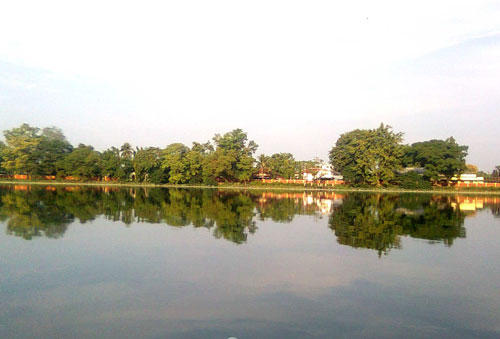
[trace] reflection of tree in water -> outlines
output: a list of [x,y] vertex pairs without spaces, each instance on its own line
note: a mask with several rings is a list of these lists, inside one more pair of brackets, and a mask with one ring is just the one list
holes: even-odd
[[8,220],[8,232],[22,237],[45,236],[58,237],[63,235],[68,224],[76,220],[84,224],[101,216],[112,221],[120,221],[127,225],[134,223],[165,223],[171,226],[180,227],[191,225],[198,227],[213,228],[213,233],[216,238],[223,238],[239,244],[245,242],[248,234],[254,233],[257,229],[255,220],[256,210],[261,221],[270,218],[277,222],[291,222],[296,214],[312,215],[318,212],[316,205],[303,204],[302,194],[293,194],[293,198],[284,198],[267,193],[269,199],[262,199],[263,193],[249,192],[186,189],[138,188],[84,188],[76,186],[62,187],[48,187],[44,188],[23,186],[22,190],[14,190],[11,185],[8,189],[1,190],[2,202],[0,206],[0,215],[4,220]]
[[[42,188],[34,187],[17,190],[10,188],[0,190],[0,220],[7,222],[7,233],[29,239],[38,236],[57,238],[63,235],[69,224],[77,220],[82,223],[89,222],[100,216],[112,221],[120,221],[127,225],[135,223],[154,223],[180,227],[189,225],[212,229],[214,236],[240,244],[245,242],[249,234],[256,232],[256,216],[261,220],[271,219],[276,222],[291,222],[295,215],[317,215],[324,212],[326,204],[334,211],[330,214],[329,224],[339,243],[355,247],[374,249],[379,253],[386,253],[392,248],[400,248],[400,236],[407,235],[411,237],[443,242],[450,246],[457,237],[465,237],[464,221],[465,215],[458,207],[452,207],[452,198],[438,198],[425,195],[382,195],[352,194],[340,199],[338,195],[330,199],[324,193],[316,195],[297,193],[287,193],[220,191],[207,189],[111,188],[53,187]],[[498,215],[498,206],[491,210]]]
[[297,199],[287,198],[276,198],[274,199],[268,198],[266,199],[260,199],[259,204],[257,207],[257,211],[259,212],[259,219],[263,221],[263,220],[270,219],[276,222],[291,222],[296,214],[301,214],[302,206]]
[[7,233],[12,234],[30,240],[34,237],[41,236],[45,236],[51,238],[58,238],[62,236],[66,230],[68,225],[74,220],[72,215],[61,211],[60,207],[56,198],[58,192],[50,192],[41,190],[37,190],[24,192],[18,192],[11,190],[0,190],[0,221],[7,221]]
[[[445,197],[441,198],[432,198],[428,197],[421,200],[421,204],[416,213],[413,210],[408,213],[401,213],[399,216],[399,222],[403,228],[403,234],[408,235],[414,238],[419,238],[434,241],[443,241],[445,245],[450,246],[453,244],[453,240],[457,238],[465,238],[465,228],[463,227],[465,216],[459,209],[454,209],[450,204],[449,198]],[[405,195],[400,198],[402,206],[405,200]]]
[[343,205],[335,209],[330,218],[330,227],[334,231],[339,243],[356,247],[375,249],[380,254],[388,252],[392,248],[400,248],[400,235],[408,235],[414,238],[428,239],[432,242],[443,241],[447,246],[451,246],[455,238],[465,237],[465,228],[463,227],[465,216],[460,210],[451,208],[449,198],[434,198],[424,195],[374,195],[352,194],[345,198]]
[[[46,196],[42,196],[44,204],[53,199],[59,208],[61,213],[68,214],[77,219],[82,223],[94,220],[98,215],[102,214],[102,193],[97,190],[77,189],[67,191],[60,188],[55,191],[56,193],[55,197]],[[31,192],[36,191],[35,189],[28,191]]]
[[133,206],[135,200],[128,190],[113,190],[106,193],[108,194],[101,194],[102,197],[103,213],[108,220],[117,221],[121,221],[127,225],[129,225],[134,222],[135,222]]
[[157,223],[164,222],[172,226],[180,227],[190,225],[209,228],[215,227],[213,235],[217,238],[223,238],[238,243],[245,242],[248,232],[253,233],[257,229],[253,220],[255,204],[251,197],[238,193],[216,193],[211,190],[153,189],[155,190],[140,190],[136,195],[134,209],[139,222]]
[[38,236],[57,237],[62,236],[71,222],[78,219],[82,224],[102,215],[108,220],[121,221],[128,225],[135,222],[162,223],[179,227],[190,225],[197,227],[214,228],[214,236],[238,243],[245,243],[248,233],[254,233],[257,228],[253,220],[256,203],[256,196],[234,192],[223,193],[210,190],[145,189],[115,189],[64,187],[42,189],[34,187],[17,190],[11,188],[0,190],[0,220],[7,221],[7,232],[28,239]]
[[398,235],[401,231],[400,227],[396,223],[394,203],[395,198],[391,196],[353,194],[346,197],[342,205],[334,209],[329,221],[330,227],[335,233],[337,240],[340,244],[347,245],[358,248],[367,248],[377,250],[379,254],[386,253],[392,248],[399,248],[399,239]]
[[255,204],[252,200],[250,196],[235,193],[233,194],[223,194],[219,197],[213,200],[206,205],[208,217],[215,221],[216,227],[214,231],[214,236],[217,238],[223,238],[239,244],[245,242],[247,238],[246,229],[250,233],[254,233],[257,229],[255,221],[253,221]]
[[500,218],[500,204],[496,203],[497,204],[491,204],[490,207],[491,211],[493,215],[494,216]]

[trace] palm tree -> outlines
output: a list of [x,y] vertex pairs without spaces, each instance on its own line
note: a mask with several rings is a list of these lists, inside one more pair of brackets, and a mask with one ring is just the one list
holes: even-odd
[[135,154],[135,152],[131,144],[127,142],[125,142],[121,147],[120,152],[121,150],[121,156],[126,159],[132,159]]
[[264,175],[269,173],[268,163],[270,158],[270,157],[263,154],[260,154],[257,160],[258,172],[258,176],[262,177]]

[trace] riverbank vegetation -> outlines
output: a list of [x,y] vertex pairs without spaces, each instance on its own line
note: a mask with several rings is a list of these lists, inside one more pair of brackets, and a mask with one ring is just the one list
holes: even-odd
[[[119,147],[111,147],[101,152],[88,145],[80,144],[75,147],[69,143],[61,130],[56,127],[39,128],[24,124],[19,127],[4,131],[5,142],[0,142],[0,173],[5,177],[20,175],[25,179],[61,179],[77,181],[110,181],[152,184],[168,184],[185,185],[248,184],[253,178],[262,177],[291,179],[302,178],[303,173],[321,166],[321,160],[297,161],[291,153],[277,153],[269,156],[262,154],[255,158],[258,145],[240,128],[221,135],[217,134],[209,141],[202,143],[194,141],[191,147],[178,143],[173,143],[163,148],[155,147],[133,147],[128,141]],[[393,131],[392,127],[382,124],[378,128],[369,130],[358,129],[342,134],[330,151],[330,163],[336,171],[341,173],[352,187],[400,187],[404,189],[428,189],[443,180],[448,181],[455,175],[468,171],[477,171],[477,167],[466,164],[467,146],[458,144],[453,137],[443,140],[430,140],[407,145],[403,144],[403,133]],[[500,165],[491,174],[479,173],[487,176],[500,177]]]

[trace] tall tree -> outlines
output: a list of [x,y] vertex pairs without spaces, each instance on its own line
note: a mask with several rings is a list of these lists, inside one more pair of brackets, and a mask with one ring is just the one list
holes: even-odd
[[378,186],[394,177],[394,173],[400,166],[400,159],[402,155],[402,148],[401,144],[403,134],[393,132],[391,127],[387,125],[381,124],[377,129],[367,130],[363,130],[357,129],[353,131],[342,134],[330,152],[330,161],[336,170],[342,172],[345,178],[352,183],[376,185]]
[[455,175],[462,173],[467,169],[465,159],[467,155],[468,146],[460,145],[456,142],[454,138],[451,137],[445,140],[432,140],[414,143],[410,147],[406,149],[404,157],[406,163],[425,168],[424,177],[434,181],[439,180],[440,176],[445,176],[448,180]]
[[28,124],[23,124],[19,127],[4,131],[4,135],[7,147],[4,151],[4,166],[7,171],[11,173],[24,174],[32,175],[36,173],[38,164],[34,156],[36,150],[41,140],[39,128],[33,127]]
[[268,164],[270,157],[265,155],[266,154],[261,154],[257,159],[257,166],[260,172],[264,173],[268,171]]
[[127,142],[126,142],[121,146],[120,150],[120,154],[123,158],[131,160],[134,157],[135,153],[135,152],[131,144]]
[[164,183],[166,182],[168,178],[166,172],[161,167],[161,159],[162,153],[161,149],[153,147],[147,148],[142,148],[137,151],[133,160],[133,164],[136,178],[136,180],[141,182]]
[[235,180],[244,181],[249,180],[254,172],[254,160],[253,155],[259,146],[253,141],[249,141],[246,133],[240,129],[236,129],[223,135],[216,134],[213,139],[216,146],[216,151],[209,156],[208,163],[207,172],[212,171],[213,177],[218,177],[224,180]]
[[120,150],[115,147],[111,147],[110,149],[104,151],[101,156],[102,175],[108,177],[117,179],[124,180],[128,179],[130,175],[133,171],[132,163],[130,159],[121,157],[120,154]]
[[290,179],[294,177],[296,170],[295,160],[292,154],[288,153],[276,153],[271,156],[268,162],[273,177],[280,177]]
[[186,157],[190,150],[188,147],[181,143],[175,143],[167,146],[162,152],[162,163],[161,167],[168,173],[169,178],[169,182],[176,184],[186,183],[188,180],[187,175],[188,169],[188,165]]
[[61,130],[56,127],[48,127],[43,129],[40,138],[41,139],[33,155],[38,164],[36,172],[40,175],[56,175],[57,171],[56,163],[62,159],[73,151],[73,146],[69,143]]
[[208,184],[212,184],[215,182],[214,178],[209,175],[206,178],[204,175],[203,169],[210,154],[214,152],[214,148],[212,144],[208,142],[202,144],[197,142],[193,142],[191,149],[186,155],[187,170],[186,173],[186,182],[192,184],[198,184],[203,183]]

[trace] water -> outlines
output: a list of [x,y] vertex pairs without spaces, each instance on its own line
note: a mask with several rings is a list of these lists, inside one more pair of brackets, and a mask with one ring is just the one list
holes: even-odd
[[213,190],[135,189],[6,186],[0,189],[0,338],[106,337],[181,338],[341,338],[366,337],[499,338],[500,333],[500,196],[437,196],[417,194],[396,195],[217,191]]

